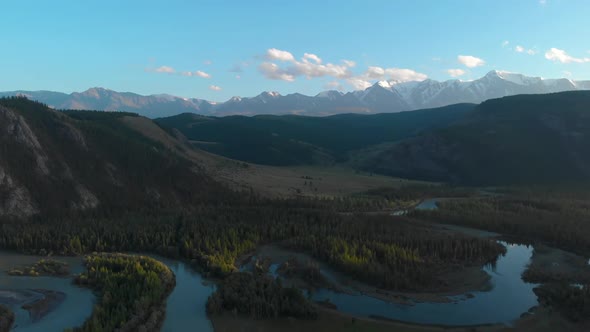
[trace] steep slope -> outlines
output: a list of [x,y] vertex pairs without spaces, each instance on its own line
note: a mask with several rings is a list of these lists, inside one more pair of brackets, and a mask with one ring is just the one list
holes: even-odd
[[240,116],[218,117],[208,117],[191,114],[184,114],[172,117],[157,119],[156,122],[170,131],[174,129],[178,130],[199,148],[231,158],[256,163],[272,165],[297,165],[322,164],[347,161],[349,152],[376,144],[398,140],[414,136],[424,130],[448,125],[471,110],[474,105],[468,104],[459,104],[436,109],[407,112],[370,115],[346,114],[327,117],[285,116],[264,115],[249,117]]
[[215,199],[216,195],[231,195],[223,187],[208,176],[193,162],[188,161],[156,141],[149,139],[124,125],[119,118],[136,114],[78,111],[56,112],[44,105],[21,98],[0,99],[0,202],[0,217],[27,217],[39,214],[46,216],[57,216],[98,211],[102,214],[150,209],[188,209],[194,204]]
[[362,168],[380,173],[413,178],[452,181],[467,184],[483,184],[488,185],[586,182],[590,181],[590,108],[590,92],[580,91],[541,95],[522,95],[490,100],[479,105],[472,113],[466,114],[461,122],[446,128],[433,130],[416,137],[400,142],[362,163]]

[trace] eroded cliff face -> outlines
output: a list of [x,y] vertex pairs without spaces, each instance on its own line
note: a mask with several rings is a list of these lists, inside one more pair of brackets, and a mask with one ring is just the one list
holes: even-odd
[[[88,216],[113,215],[164,209],[171,211],[179,209],[192,209],[205,202],[213,201],[213,196],[225,197],[230,192],[211,177],[193,161],[188,158],[174,145],[162,143],[175,140],[149,120],[118,112],[56,111],[42,104],[23,98],[0,98],[0,218],[26,219],[31,217],[50,218],[75,218]],[[135,129],[124,117],[132,117],[136,120],[160,131],[156,138]]]
[[[41,140],[24,117],[14,110],[0,106],[0,142],[4,145],[0,152],[0,217],[26,218],[39,213],[38,203],[30,193],[37,189],[32,186],[32,178],[37,178],[41,180],[70,182],[79,196],[74,199],[70,202],[71,209],[80,210],[95,208],[99,205],[99,201],[95,194],[78,181],[72,173],[68,164],[59,158],[51,155],[45,149]],[[60,137],[68,144],[74,144],[80,148],[87,150],[86,140],[82,132],[70,123],[63,114],[55,113],[57,126],[54,128]],[[24,155],[28,157],[19,164],[9,158],[18,158],[13,151],[18,151],[18,156]],[[28,168],[32,166],[33,174],[23,175],[27,172],[14,168]]]
[[34,155],[38,173],[45,175],[49,175],[48,158],[43,149],[38,139],[24,118],[13,110],[0,106],[0,136],[5,140],[13,140],[20,144]]
[[19,217],[29,217],[39,212],[32,200],[30,193],[24,186],[16,182],[6,171],[1,165],[0,168],[0,216]]

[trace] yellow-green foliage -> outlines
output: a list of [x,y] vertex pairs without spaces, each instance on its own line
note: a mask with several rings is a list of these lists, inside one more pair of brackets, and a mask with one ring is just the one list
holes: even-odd
[[[149,257],[119,254],[93,254],[85,258],[86,271],[77,278],[77,283],[94,288],[100,293],[100,299],[91,316],[82,327],[76,329],[76,331],[113,331],[118,329],[127,330],[135,330],[142,326],[150,330],[156,328],[161,322],[156,317],[163,318],[163,303],[175,284],[175,277],[168,267],[156,260]],[[150,322],[151,326],[146,326],[146,322]]]

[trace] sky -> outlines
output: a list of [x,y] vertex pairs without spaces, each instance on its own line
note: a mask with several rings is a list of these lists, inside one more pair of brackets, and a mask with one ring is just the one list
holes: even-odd
[[0,25],[0,91],[25,90],[49,90],[69,93],[99,87],[142,94],[168,94],[223,102],[233,96],[254,96],[264,91],[276,91],[282,94],[298,92],[311,96],[329,88],[344,91],[363,89],[380,80],[406,81],[421,80],[476,79],[495,69],[551,78],[590,79],[590,1],[586,0],[437,0],[291,1],[229,1],[71,0],[3,1]]

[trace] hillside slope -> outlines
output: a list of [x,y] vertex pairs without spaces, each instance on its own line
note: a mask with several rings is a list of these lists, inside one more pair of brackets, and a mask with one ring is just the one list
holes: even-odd
[[590,181],[590,92],[579,91],[540,95],[522,95],[490,100],[483,103],[457,123],[446,128],[432,130],[417,137],[402,141],[361,163],[361,168],[384,174],[414,178],[457,182],[466,184],[491,185],[520,184],[548,184]]
[[59,112],[49,109],[45,105],[22,98],[0,99],[0,206],[0,217],[27,217],[40,214],[45,216],[84,213],[99,207],[102,213],[133,211],[149,209],[177,209],[190,208],[192,204],[215,199],[216,195],[230,196],[229,191],[209,177],[193,162],[181,157],[163,145],[144,136],[124,125],[119,118],[135,114],[80,111]]
[[351,151],[386,142],[396,141],[414,136],[425,130],[447,126],[473,109],[474,104],[459,104],[440,108],[408,112],[369,115],[345,114],[327,117],[283,116],[264,115],[249,117],[239,116],[217,117],[208,117],[191,114],[186,114],[154,120],[160,125],[168,130],[178,130],[199,148],[231,158],[256,163],[270,165],[300,165],[329,164],[346,161]]

